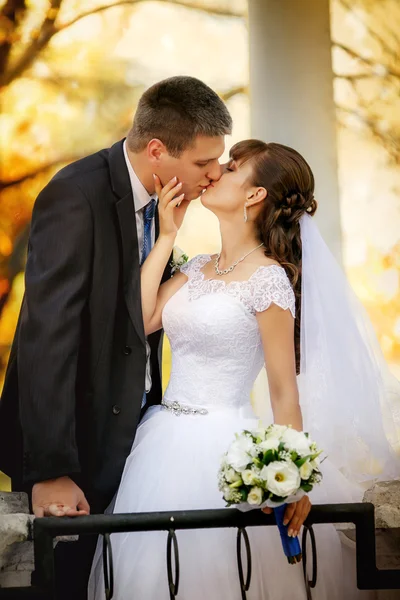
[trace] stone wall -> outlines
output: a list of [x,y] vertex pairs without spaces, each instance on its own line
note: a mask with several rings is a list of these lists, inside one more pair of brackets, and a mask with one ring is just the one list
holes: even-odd
[[[364,497],[364,501],[373,503],[375,507],[376,540],[377,562],[378,569],[400,569],[400,481],[393,481],[379,483],[365,493]],[[382,590],[378,596],[379,600],[400,600],[400,590]]]
[[28,500],[26,494],[13,492],[0,492],[0,587],[8,587],[29,586],[31,574],[33,570],[33,558],[32,525],[34,517],[29,514]]

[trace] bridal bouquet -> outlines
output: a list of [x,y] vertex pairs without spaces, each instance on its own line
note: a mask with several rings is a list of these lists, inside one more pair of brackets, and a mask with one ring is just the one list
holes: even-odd
[[311,491],[314,485],[322,480],[319,457],[322,452],[306,433],[296,431],[290,427],[273,424],[266,428],[260,427],[253,431],[244,431],[236,437],[223,457],[218,476],[219,488],[228,506],[235,505],[242,510],[269,507],[273,508],[281,536],[283,548],[290,564],[301,561],[301,550],[298,538],[288,537],[287,528],[283,523],[286,504],[298,501],[304,494]]

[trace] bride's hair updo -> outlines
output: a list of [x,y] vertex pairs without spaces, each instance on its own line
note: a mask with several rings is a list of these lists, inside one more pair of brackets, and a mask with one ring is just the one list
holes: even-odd
[[295,344],[297,373],[300,369],[301,270],[302,260],[302,248],[299,222],[303,214],[307,213],[312,216],[316,212],[317,203],[314,197],[314,177],[310,167],[303,157],[292,148],[276,143],[267,143],[257,140],[247,140],[234,145],[230,154],[232,159],[239,163],[250,161],[252,166],[251,185],[257,187],[264,187],[268,192],[255,222],[256,229],[260,240],[265,245],[265,255],[279,262],[286,272],[294,290],[296,298]]

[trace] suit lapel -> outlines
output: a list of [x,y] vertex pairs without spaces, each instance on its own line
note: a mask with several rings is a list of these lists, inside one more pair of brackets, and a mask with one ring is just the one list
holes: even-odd
[[145,336],[143,322],[141,302],[140,271],[138,246],[134,206],[132,193],[117,201],[116,205],[121,235],[123,258],[123,283],[124,295],[130,318],[141,341],[145,345]]
[[141,302],[140,273],[140,266],[135,211],[131,185],[123,151],[123,140],[111,146],[109,158],[110,172],[113,190],[117,197],[116,205],[122,250],[123,264],[122,268],[124,297],[131,320],[141,342],[145,345],[145,336],[143,322]]

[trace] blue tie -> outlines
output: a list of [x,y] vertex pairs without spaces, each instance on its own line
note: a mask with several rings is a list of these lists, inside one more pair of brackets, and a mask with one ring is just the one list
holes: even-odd
[[[150,252],[152,247],[152,241],[151,237],[152,227],[152,223],[154,218],[157,202],[153,197],[145,207],[143,212],[144,220],[143,240],[142,253],[141,257],[140,266],[142,266]],[[146,392],[145,392],[142,399],[141,408],[145,406],[147,398],[146,397]]]
[[141,257],[140,266],[142,266],[150,252],[152,247],[151,230],[152,232],[152,223],[154,218],[156,207],[156,199],[151,199],[149,203],[145,207],[143,212],[144,218],[144,229],[143,242],[142,253]]

